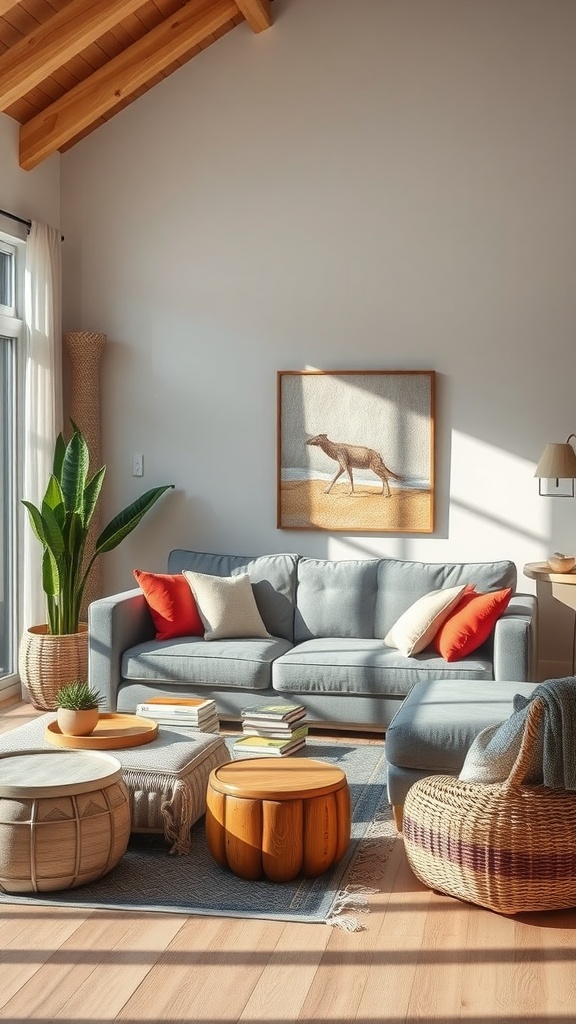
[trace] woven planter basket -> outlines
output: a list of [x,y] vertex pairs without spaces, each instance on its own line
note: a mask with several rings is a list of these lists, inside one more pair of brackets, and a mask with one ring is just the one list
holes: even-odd
[[88,639],[87,624],[83,623],[79,627],[79,633],[60,635],[49,634],[47,624],[31,627],[22,634],[19,650],[19,670],[21,681],[28,691],[32,705],[41,710],[52,710],[56,708],[56,694],[61,687],[72,681],[87,679],[88,663]]
[[524,784],[532,749],[544,711],[544,703],[536,698],[530,706],[520,751],[508,779],[504,783],[492,784],[466,783],[452,777],[432,776],[415,783],[408,792],[404,808],[403,830],[407,858],[416,876],[432,889],[505,914],[576,907],[576,792]]

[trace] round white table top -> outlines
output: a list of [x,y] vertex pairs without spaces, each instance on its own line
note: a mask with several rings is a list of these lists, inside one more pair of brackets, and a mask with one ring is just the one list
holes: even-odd
[[548,580],[548,581],[571,585],[576,585],[576,567],[569,572],[563,573],[555,572],[550,569],[547,562],[529,562],[524,565],[523,572],[527,577],[538,580]]
[[17,798],[34,798],[52,796],[74,795],[102,788],[103,782],[107,785],[122,777],[122,767],[119,761],[111,755],[98,751],[29,750],[11,752],[0,755],[0,797]]

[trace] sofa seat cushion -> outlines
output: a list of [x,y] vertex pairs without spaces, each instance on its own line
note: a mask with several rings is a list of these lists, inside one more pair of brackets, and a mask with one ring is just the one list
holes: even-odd
[[529,696],[537,684],[507,681],[470,680],[458,677],[450,679],[439,679],[423,682],[414,687],[394,717],[386,733],[386,755],[389,763],[399,767],[436,773],[456,774],[461,770],[467,751],[475,738],[484,728],[503,722],[512,712],[515,693]]
[[490,657],[482,655],[481,648],[472,656],[452,665],[448,663],[431,649],[409,658],[403,656],[395,649],[389,648],[380,640],[332,638],[310,640],[297,645],[279,658],[273,665],[272,682],[275,690],[291,693],[318,693],[405,696],[415,683],[432,678],[447,678],[492,679],[492,663]]
[[290,642],[280,638],[215,640],[208,643],[202,638],[185,637],[162,642],[148,641],[128,649],[123,653],[121,670],[123,678],[129,680],[147,680],[153,682],[183,683],[211,687],[223,686],[241,689],[266,689],[271,686],[271,667],[274,660],[288,651],[292,646]]

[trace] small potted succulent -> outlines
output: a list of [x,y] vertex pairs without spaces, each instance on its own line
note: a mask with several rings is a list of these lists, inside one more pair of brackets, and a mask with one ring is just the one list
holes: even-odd
[[57,713],[57,720],[60,731],[65,735],[72,736],[82,736],[89,735],[97,725],[99,718],[99,706],[102,702],[103,698],[98,691],[83,680],[75,680],[61,687],[56,693]]

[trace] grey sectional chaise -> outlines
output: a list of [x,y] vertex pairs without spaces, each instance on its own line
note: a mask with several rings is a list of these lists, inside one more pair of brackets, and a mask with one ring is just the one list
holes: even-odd
[[[89,608],[89,679],[103,693],[108,710],[134,711],[136,704],[155,694],[213,696],[221,718],[237,718],[243,707],[279,696],[304,703],[311,721],[387,728],[397,708],[416,682],[433,679],[535,680],[537,598],[515,592],[517,577],[515,564],[506,560],[481,563],[424,563],[387,558],[335,561],[314,559],[293,554],[242,556],[175,550],[169,554],[167,573],[191,571],[221,576],[248,572],[260,614],[271,636],[267,639],[206,640],[192,636],[157,642],[146,600],[139,589],[97,600]],[[415,600],[434,589],[451,587],[472,582],[480,592],[512,587],[515,593],[488,641],[470,656],[449,664],[431,648],[408,658],[383,643],[389,629]]]

